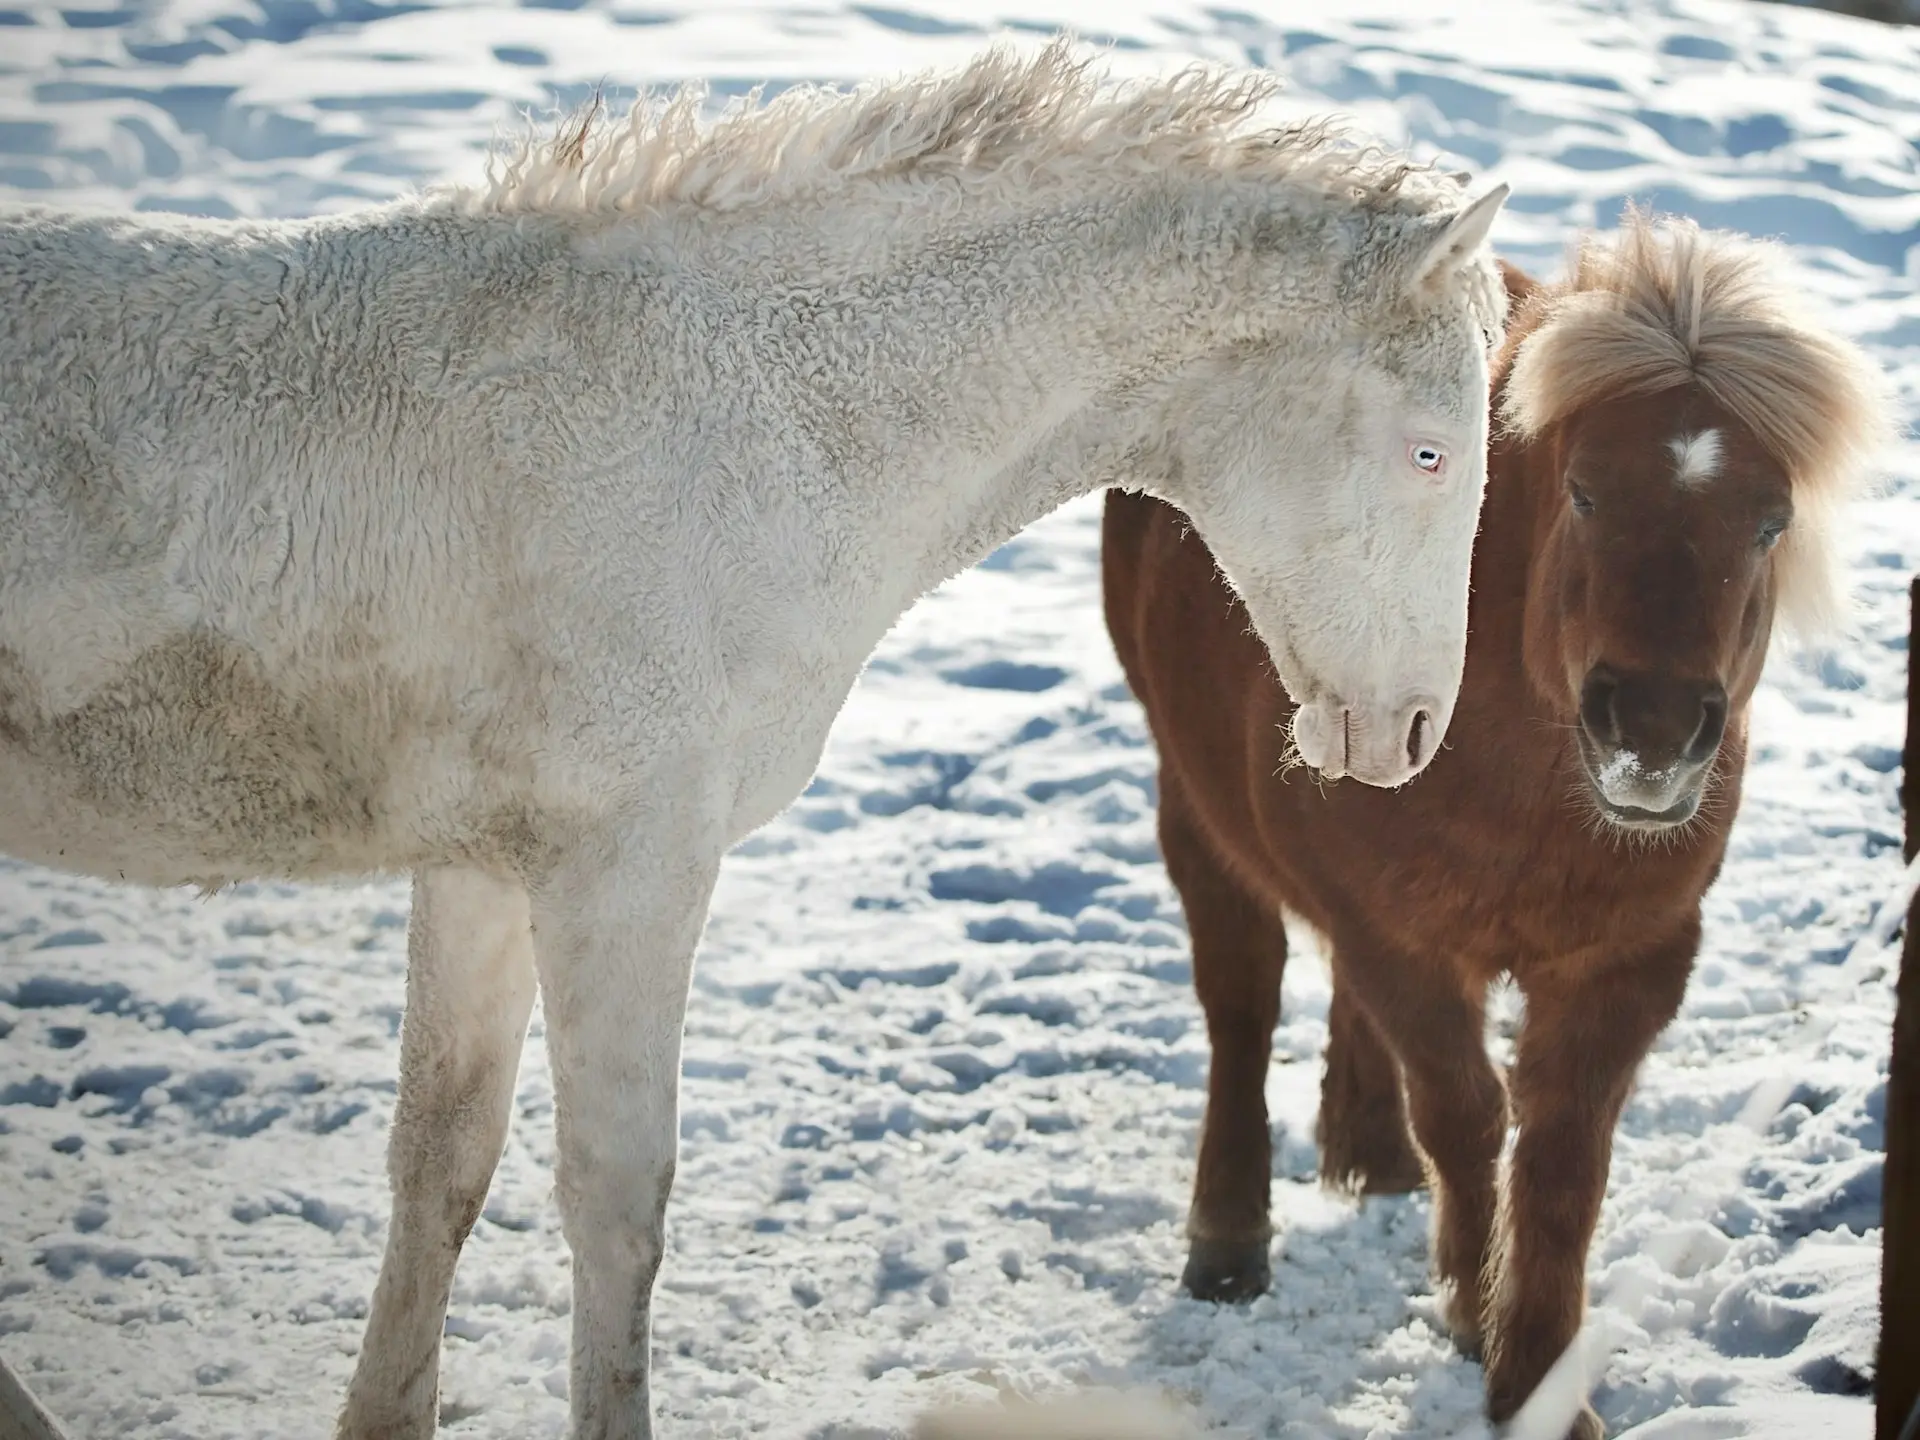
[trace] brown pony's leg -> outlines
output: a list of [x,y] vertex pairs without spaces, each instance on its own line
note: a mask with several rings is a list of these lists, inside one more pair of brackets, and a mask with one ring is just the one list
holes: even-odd
[[[1492,1270],[1486,1363],[1489,1414],[1496,1422],[1511,1418],[1577,1334],[1584,1318],[1586,1258],[1607,1185],[1613,1132],[1640,1061],[1679,1007],[1698,942],[1698,921],[1675,943],[1629,965],[1529,976],[1522,986],[1528,1001],[1511,1079],[1518,1133],[1501,1202],[1499,1248]],[[1568,1433],[1575,1440],[1597,1440],[1604,1432],[1598,1417],[1588,1409]]]
[[1487,1055],[1484,1040],[1484,993],[1469,991],[1453,968],[1439,957],[1404,957],[1338,937],[1333,948],[1336,989],[1344,986],[1400,1062],[1415,1137],[1426,1158],[1433,1195],[1433,1265],[1446,1289],[1445,1320],[1463,1350],[1477,1350],[1484,1322],[1482,1281],[1493,1230],[1499,1157],[1507,1121],[1505,1086]]
[[1362,1009],[1353,1002],[1336,978],[1329,1011],[1329,1032],[1316,1133],[1321,1181],[1332,1188],[1369,1194],[1400,1194],[1417,1189],[1424,1181],[1423,1167],[1410,1138],[1400,1067]]
[[1269,1238],[1270,1137],[1264,1091],[1286,954],[1285,928],[1277,910],[1253,897],[1227,872],[1194,821],[1175,777],[1163,769],[1159,810],[1160,841],[1167,870],[1182,899],[1191,940],[1194,983],[1205,1014],[1211,1045],[1208,1096],[1189,1223],[1190,1250],[1182,1283],[1197,1300],[1240,1301],[1263,1293],[1270,1283]]

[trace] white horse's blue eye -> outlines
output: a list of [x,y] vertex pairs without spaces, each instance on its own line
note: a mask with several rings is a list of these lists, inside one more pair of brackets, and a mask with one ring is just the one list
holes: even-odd
[[1438,475],[1444,472],[1447,457],[1445,451],[1436,446],[1417,443],[1409,447],[1409,457],[1412,464],[1418,469],[1430,475]]

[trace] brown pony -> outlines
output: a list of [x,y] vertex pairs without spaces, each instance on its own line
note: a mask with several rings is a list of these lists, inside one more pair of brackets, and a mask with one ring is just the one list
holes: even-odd
[[[1494,367],[1499,419],[1476,558],[1465,679],[1444,748],[1421,778],[1399,791],[1323,782],[1279,762],[1292,707],[1205,546],[1176,511],[1150,498],[1113,494],[1104,513],[1104,579],[1108,627],[1161,751],[1159,831],[1166,867],[1184,902],[1213,1057],[1189,1228],[1188,1290],[1201,1299],[1244,1299],[1268,1286],[1270,1145],[1263,1089],[1287,948],[1283,909],[1328,939],[1335,986],[1318,1134],[1323,1181],[1375,1193],[1433,1186],[1433,1257],[1450,1327],[1469,1351],[1483,1347],[1491,1418],[1509,1420],[1579,1332],[1586,1257],[1606,1187],[1613,1129],[1641,1060],[1680,1004],[1701,935],[1701,897],[1718,872],[1741,790],[1747,716],[1775,620],[1813,630],[1841,610],[1829,522],[1886,425],[1878,378],[1855,348],[1794,314],[1764,246],[1629,212],[1617,238],[1582,245],[1565,284],[1548,288],[1508,269],[1515,318]],[[1486,990],[1504,972],[1527,1001],[1510,1076],[1491,1064],[1483,1039]],[[1569,1434],[1588,1440],[1603,1428],[1585,1408]]]

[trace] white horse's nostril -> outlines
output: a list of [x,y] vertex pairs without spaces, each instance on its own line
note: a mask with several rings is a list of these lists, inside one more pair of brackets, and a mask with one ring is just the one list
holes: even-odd
[[1432,723],[1430,717],[1425,709],[1417,709],[1413,715],[1408,734],[1406,752],[1409,765],[1419,768],[1423,757],[1427,733],[1431,728]]
[[1351,745],[1351,710],[1344,706],[1341,711],[1342,737],[1343,746],[1342,755],[1342,772],[1351,773],[1352,768]]

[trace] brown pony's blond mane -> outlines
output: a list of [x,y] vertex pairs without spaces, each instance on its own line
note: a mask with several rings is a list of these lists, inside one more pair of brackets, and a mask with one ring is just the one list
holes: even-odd
[[705,88],[692,84],[669,96],[643,96],[622,119],[607,119],[598,100],[573,113],[548,135],[529,134],[492,156],[485,185],[449,189],[442,201],[465,210],[515,214],[564,212],[615,215],[672,203],[729,211],[843,189],[858,179],[934,183],[1016,195],[1067,183],[1160,173],[1177,166],[1306,185],[1376,211],[1424,215],[1460,203],[1460,180],[1393,155],[1354,132],[1327,122],[1262,127],[1256,114],[1280,89],[1276,76],[1201,66],[1156,79],[1114,83],[1061,36],[1028,57],[996,45],[962,68],[866,84],[849,91],[810,85],[793,87],[762,105],[757,91],[704,122]]
[[1501,419],[1524,439],[1538,435],[1584,406],[1611,398],[1696,385],[1739,419],[1789,472],[1796,518],[1775,552],[1777,606],[1787,626],[1806,637],[1835,630],[1848,613],[1835,522],[1844,503],[1863,489],[1877,451],[1894,433],[1883,378],[1859,348],[1800,314],[1776,246],[1729,233],[1704,231],[1689,219],[1651,217],[1630,207],[1614,237],[1587,237],[1576,247],[1567,282],[1538,289],[1524,302],[1518,324],[1525,329],[1506,380]]

